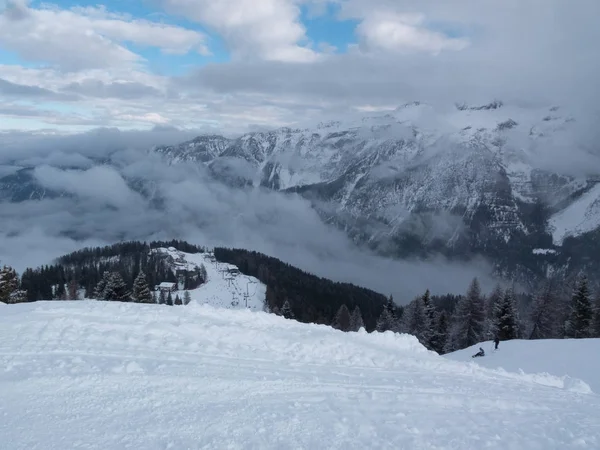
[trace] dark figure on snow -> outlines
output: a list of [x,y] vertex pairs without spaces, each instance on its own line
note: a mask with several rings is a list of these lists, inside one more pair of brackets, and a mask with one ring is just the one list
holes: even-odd
[[485,354],[484,350],[480,347],[479,350],[479,352],[472,356],[473,358],[478,357],[483,357]]
[[498,348],[499,344],[500,341],[498,336],[496,336],[494,340],[495,346],[495,350],[499,349]]

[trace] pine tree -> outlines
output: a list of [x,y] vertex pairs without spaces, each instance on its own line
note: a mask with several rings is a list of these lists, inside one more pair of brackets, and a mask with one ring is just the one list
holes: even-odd
[[67,298],[67,293],[65,287],[65,285],[62,281],[58,283],[54,296],[55,299],[60,300],[66,300]]
[[156,291],[152,291],[151,293],[152,297],[152,303],[156,304],[158,303],[158,299],[156,293]]
[[13,294],[18,288],[18,277],[15,270],[9,266],[4,266],[0,271],[0,301],[4,303],[13,303],[11,298]]
[[494,329],[498,338],[503,341],[519,338],[519,317],[516,305],[514,290],[512,289],[507,289],[501,301],[496,305],[494,317]]
[[173,306],[173,300],[172,295],[170,290],[167,295],[166,302],[167,305],[172,306]]
[[485,325],[485,309],[478,280],[475,278],[471,283],[466,295],[459,300],[452,318],[452,322],[445,350],[449,352],[460,349],[465,348],[480,342],[484,339]]
[[124,281],[120,273],[116,272],[109,272],[107,276],[106,283],[104,291],[104,300],[113,301],[130,301],[130,294]]
[[105,300],[106,298],[106,287],[109,274],[108,272],[104,272],[102,277],[101,279],[96,286],[96,287],[93,294],[94,298],[98,300]]
[[284,318],[289,319],[295,319],[295,316],[291,307],[288,300],[286,300],[283,305],[281,309],[281,314]]
[[167,302],[167,300],[166,295],[164,290],[160,290],[159,299],[158,303],[162,305],[166,304]]
[[600,295],[598,295],[598,297],[595,303],[594,313],[593,332],[593,337],[600,338]]
[[435,326],[435,332],[431,341],[431,349],[439,354],[443,354],[445,349],[448,338],[449,323],[447,313],[444,311],[437,315],[437,318]]
[[402,330],[406,333],[414,335],[421,341],[423,338],[427,324],[427,318],[425,312],[425,307],[423,301],[423,296],[422,296],[415,299],[406,307],[402,324]]
[[358,304],[354,309],[351,316],[351,321],[350,330],[353,331],[358,332],[360,329],[365,327],[363,319],[362,314],[359,307],[358,308]]
[[593,309],[590,298],[587,277],[581,276],[578,281],[571,300],[571,311],[568,322],[566,326],[566,338],[587,338],[591,336],[592,332]]
[[530,315],[531,331],[529,335],[529,339],[548,339],[556,336],[557,301],[554,292],[554,288],[550,282],[545,282],[536,295],[533,302]]
[[392,295],[390,295],[387,300],[379,317],[376,323],[376,331],[381,332],[389,331],[396,332],[400,332],[400,324],[396,312],[396,307]]
[[142,271],[140,271],[137,276],[134,282],[132,292],[132,297],[134,302],[141,303],[152,303],[153,299],[147,281],[145,273]]
[[497,284],[494,289],[491,293],[485,300],[486,319],[485,322],[485,338],[490,339],[494,339],[498,331],[495,328],[495,312],[498,305],[504,296],[504,292],[499,284]]
[[184,296],[183,303],[184,305],[188,305],[191,301],[191,296],[189,292],[190,291],[185,291]]
[[419,340],[428,349],[433,349],[436,331],[435,327],[436,325],[437,313],[431,300],[429,288],[421,298],[423,309],[424,319],[423,328],[420,333]]
[[342,304],[337,313],[334,319],[333,328],[343,331],[350,331],[351,320],[351,316],[349,311],[346,305]]
[[179,306],[183,304],[183,303],[180,297],[178,296],[180,295],[176,295],[174,302],[174,306],[175,305]]

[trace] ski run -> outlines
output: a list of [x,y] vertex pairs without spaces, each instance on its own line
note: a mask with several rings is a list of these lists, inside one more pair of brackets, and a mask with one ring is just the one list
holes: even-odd
[[481,367],[479,363],[455,361],[428,351],[412,336],[387,333],[343,333],[325,326],[303,324],[261,312],[216,308],[194,302],[186,307],[91,301],[15,304],[0,308],[0,448],[13,450],[116,449],[443,449],[559,450],[600,448],[600,398],[585,381],[547,374],[542,376]]

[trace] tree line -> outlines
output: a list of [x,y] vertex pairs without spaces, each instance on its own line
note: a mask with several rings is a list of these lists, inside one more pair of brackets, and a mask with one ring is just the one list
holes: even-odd
[[[213,253],[217,261],[236,265],[243,274],[257,278],[266,285],[265,309],[269,312],[307,323],[326,324],[343,331],[390,331],[414,334],[424,346],[441,354],[468,347],[496,337],[501,340],[600,337],[600,289],[595,296],[585,275],[580,275],[569,287],[564,280],[547,279],[534,294],[517,293],[514,288],[497,286],[488,294],[483,293],[478,281],[474,279],[464,294],[431,295],[428,290],[405,306],[398,306],[391,297],[348,283],[340,283],[315,276],[272,257],[256,252],[239,249],[216,248]],[[52,265],[26,270],[20,280],[15,270],[7,266],[0,270],[0,301],[7,303],[53,299],[60,300],[87,298],[111,301],[129,301],[183,306],[190,301],[188,289],[193,289],[206,281],[206,269],[202,267],[181,274],[186,292],[182,298],[167,291],[156,292],[154,286],[164,281],[181,282],[166,254],[152,251],[160,247],[172,247],[190,253],[205,252],[204,248],[179,241],[146,243],[130,242],[111,246],[85,249],[60,258]]]

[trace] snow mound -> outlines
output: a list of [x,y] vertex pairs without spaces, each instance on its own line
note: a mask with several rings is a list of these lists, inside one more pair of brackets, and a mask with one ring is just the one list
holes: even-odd
[[452,361],[426,350],[413,336],[384,333],[345,333],[320,325],[306,325],[261,312],[230,310],[192,303],[187,308],[112,302],[81,301],[20,304],[4,309],[0,321],[0,440],[13,450],[81,448],[123,449],[127,448],[336,449],[392,448],[429,449],[559,449],[600,447],[600,396],[580,394],[582,384],[567,378],[562,387],[532,379],[529,375],[481,368],[478,364]]
[[[154,252],[165,254],[171,258],[171,265],[174,270],[187,270],[192,271],[203,264],[206,269],[208,278],[207,282],[198,288],[189,291],[191,299],[195,303],[210,305],[216,307],[230,309],[249,309],[255,311],[262,311],[265,304],[266,286],[254,277],[243,275],[236,266],[216,261],[212,252],[202,253],[186,253],[172,248],[154,248]],[[176,291],[172,295],[178,295],[183,299],[184,291]]]
[[[566,339],[564,340],[516,340],[501,342],[497,351],[493,350],[495,345],[490,341],[445,355],[446,358],[457,361],[469,361],[482,367],[500,370],[509,376],[525,377],[537,383],[579,393],[600,393],[600,379],[597,375],[600,371],[600,362],[592,355],[597,355],[600,351],[600,339]],[[472,358],[480,346],[485,350],[486,354],[483,358]]]

